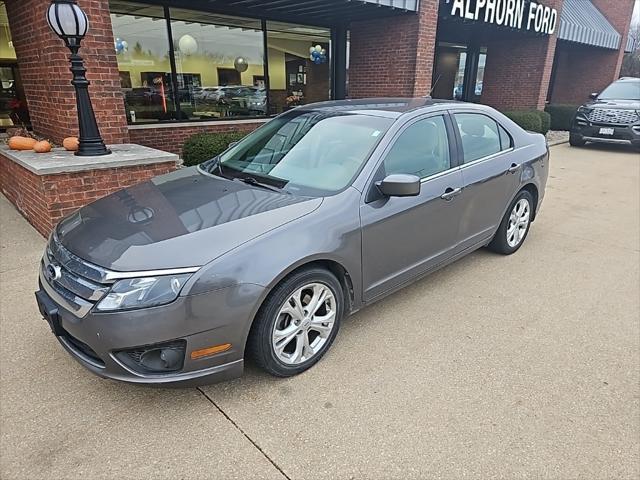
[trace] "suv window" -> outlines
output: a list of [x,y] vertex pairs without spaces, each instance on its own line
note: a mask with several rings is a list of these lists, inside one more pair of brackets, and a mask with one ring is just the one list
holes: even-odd
[[449,169],[451,167],[449,151],[449,142],[443,115],[419,120],[408,127],[400,134],[383,162],[386,175],[401,173],[415,175],[424,178]]
[[481,158],[498,153],[511,147],[511,139],[508,133],[491,118],[485,115],[479,114],[466,113],[462,114],[454,114],[455,118],[462,142],[464,157],[464,164]]

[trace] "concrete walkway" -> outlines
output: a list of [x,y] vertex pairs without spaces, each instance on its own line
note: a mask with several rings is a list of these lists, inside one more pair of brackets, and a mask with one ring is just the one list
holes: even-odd
[[551,176],[543,208],[524,247],[515,256],[503,257],[480,251],[348,319],[327,357],[309,372],[292,379],[276,379],[250,368],[240,380],[197,389],[165,390],[143,388],[102,380],[88,373],[62,350],[39,315],[33,297],[44,240],[0,196],[1,404],[1,479],[151,478],[160,479],[255,479],[520,478],[638,478],[640,474],[640,156],[624,150],[597,148],[575,149],[563,144],[552,149]]

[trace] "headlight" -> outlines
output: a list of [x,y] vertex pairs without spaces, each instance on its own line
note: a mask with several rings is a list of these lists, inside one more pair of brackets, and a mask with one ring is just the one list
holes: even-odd
[[590,114],[591,113],[593,109],[589,107],[582,106],[578,108],[578,113],[582,114],[586,116]]
[[176,299],[185,283],[190,278],[191,274],[182,274],[178,275],[171,275],[120,280],[115,283],[109,292],[98,304],[96,309],[100,311],[111,311],[144,308],[166,304],[171,302]]

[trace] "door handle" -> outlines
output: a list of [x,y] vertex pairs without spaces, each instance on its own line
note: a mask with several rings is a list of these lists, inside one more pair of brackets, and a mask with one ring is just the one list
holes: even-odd
[[447,201],[451,200],[462,192],[462,188],[456,188],[454,189],[450,187],[445,190],[445,191],[441,196],[441,198]]
[[519,169],[521,165],[519,164],[512,163],[510,167],[508,168],[507,172],[510,173],[514,173],[519,170]]

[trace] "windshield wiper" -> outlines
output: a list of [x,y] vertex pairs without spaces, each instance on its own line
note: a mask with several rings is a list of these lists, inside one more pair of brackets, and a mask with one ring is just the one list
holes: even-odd
[[284,191],[280,188],[258,181],[255,177],[249,176],[239,176],[232,179],[234,180],[241,181],[246,184],[263,188],[272,191],[280,193],[290,193]]

